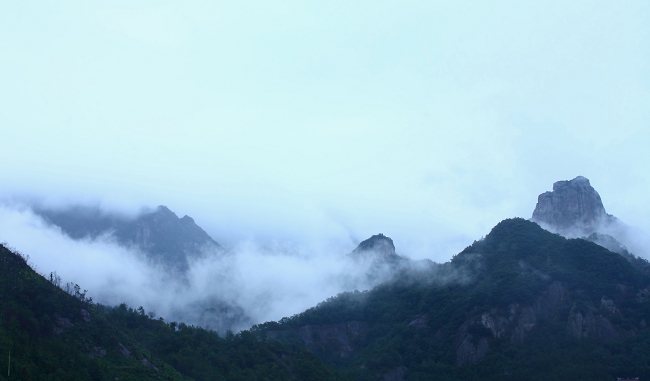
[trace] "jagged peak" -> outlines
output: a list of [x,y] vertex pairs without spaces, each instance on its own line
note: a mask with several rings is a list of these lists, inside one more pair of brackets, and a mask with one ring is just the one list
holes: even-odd
[[167,216],[177,218],[179,217],[172,211],[167,207],[163,205],[159,205],[155,210],[153,213],[154,214],[164,215]]
[[395,255],[395,247],[392,239],[388,237],[381,233],[371,236],[371,237],[361,242],[353,252],[378,251],[388,251]]
[[539,195],[537,204],[531,219],[549,230],[570,236],[579,236],[588,235],[598,230],[601,225],[609,221],[613,217],[607,214],[599,194],[591,185],[589,180],[583,176],[578,176],[571,180],[558,181],[553,184],[553,191],[543,193]]

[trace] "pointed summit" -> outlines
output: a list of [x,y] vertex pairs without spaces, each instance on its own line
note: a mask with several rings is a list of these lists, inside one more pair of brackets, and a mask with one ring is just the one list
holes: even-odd
[[359,269],[363,269],[365,280],[364,284],[375,285],[390,279],[397,273],[408,266],[411,262],[408,258],[400,256],[396,252],[394,244],[392,239],[380,233],[361,242],[353,251],[348,254],[348,257],[354,261]]
[[161,264],[167,268],[184,272],[189,268],[189,259],[202,257],[207,252],[221,252],[225,250],[188,216],[180,218],[166,206],[160,204],[157,208],[146,210],[134,218],[103,211],[96,207],[75,206],[62,210],[34,209],[35,213],[41,216],[49,223],[60,227],[63,232],[74,239],[96,239],[103,235],[111,235],[120,245],[139,249],[155,262]]
[[560,181],[553,183],[553,192],[546,192],[539,195],[537,204],[532,216],[532,220],[551,230],[565,235],[574,236],[588,235],[598,230],[602,225],[610,222],[614,218],[606,212],[599,194],[591,185],[588,179],[581,175],[569,181]]
[[361,255],[368,252],[373,252],[384,258],[388,258],[392,257],[397,256],[394,245],[392,239],[380,233],[371,237],[361,242],[358,246],[352,253],[354,255]]

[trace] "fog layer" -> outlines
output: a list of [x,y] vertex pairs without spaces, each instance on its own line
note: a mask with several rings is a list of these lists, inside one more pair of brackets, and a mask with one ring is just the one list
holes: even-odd
[[[354,261],[344,254],[351,252],[349,239],[343,238],[340,245],[316,246],[304,244],[284,245],[266,243],[262,245],[252,240],[242,241],[229,250],[228,255],[214,255],[207,253],[201,258],[191,260],[189,269],[185,277],[178,277],[147,260],[144,253],[118,245],[109,234],[93,239],[73,240],[55,226],[47,224],[27,207],[16,205],[2,205],[0,209],[0,239],[30,257],[30,264],[43,276],[56,271],[64,283],[73,282],[88,290],[88,296],[105,305],[127,304],[133,307],[143,306],[147,313],[153,313],[169,321],[181,321],[221,331],[245,329],[255,324],[296,314],[342,291],[367,289],[387,279],[391,274],[388,268],[377,267],[371,260]],[[374,273],[372,277],[366,276],[371,267]]]

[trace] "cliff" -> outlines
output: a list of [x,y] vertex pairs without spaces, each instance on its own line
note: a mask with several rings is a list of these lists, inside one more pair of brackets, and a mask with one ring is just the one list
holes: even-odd
[[587,178],[579,176],[569,181],[558,181],[553,184],[553,191],[543,193],[539,195],[537,204],[532,216],[533,221],[550,230],[570,237],[586,236],[595,232],[605,225],[611,224],[616,218],[606,213],[603,203],[599,194],[591,185]]

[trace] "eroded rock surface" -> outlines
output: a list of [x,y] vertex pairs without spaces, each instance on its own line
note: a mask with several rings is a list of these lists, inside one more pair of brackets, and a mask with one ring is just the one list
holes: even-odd
[[560,181],[553,183],[553,192],[546,192],[539,195],[537,204],[531,219],[550,230],[569,236],[584,236],[594,233],[604,224],[611,223],[614,217],[606,213],[605,209],[599,194],[591,185],[588,179],[581,175],[569,181]]
[[353,352],[354,348],[351,340],[366,330],[366,323],[357,321],[350,321],[345,323],[330,325],[307,325],[299,327],[297,331],[306,348],[312,351],[318,351],[318,347],[326,347],[340,354],[341,357],[347,357]]
[[142,364],[147,367],[156,371],[160,370],[155,366],[155,365],[145,358],[142,358],[141,361]]
[[611,322],[624,319],[614,300],[607,296],[603,295],[599,303],[595,302],[576,301],[580,290],[569,291],[564,283],[555,281],[549,285],[548,289],[530,305],[511,304],[507,310],[494,309],[474,316],[465,321],[458,331],[454,340],[454,347],[456,351],[456,361],[457,365],[477,362],[489,351],[492,338],[510,337],[511,343],[522,344],[530,333],[537,328],[539,321],[548,320],[554,320],[561,323],[565,322],[566,334],[579,339],[589,338],[602,341],[612,341],[635,335],[634,329],[627,331]]

